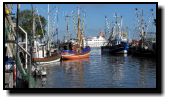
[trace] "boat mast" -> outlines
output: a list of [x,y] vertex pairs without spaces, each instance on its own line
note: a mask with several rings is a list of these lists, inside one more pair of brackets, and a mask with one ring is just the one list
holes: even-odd
[[[55,20],[56,19],[56,15],[57,15],[57,6],[56,6],[56,12],[55,12],[54,22],[52,27],[52,34],[54,34],[55,32],[53,33],[54,30]],[[54,41],[54,37],[53,37],[53,41]],[[57,39],[59,39],[57,38]],[[53,35],[52,36],[53,36]],[[51,41],[52,41],[52,40]]]
[[108,29],[109,34],[110,34],[109,25],[108,21],[107,20],[107,16],[105,15],[106,22]]
[[150,17],[148,23],[146,31],[146,36],[147,34],[147,33],[150,21],[152,13],[153,13],[153,9],[151,9]]
[[[116,21],[114,25],[116,25],[114,26],[118,25],[118,28],[119,34],[116,29],[116,37],[117,35],[119,39],[120,37],[121,33],[120,35],[121,31],[120,33],[120,27],[117,21],[118,16],[117,16],[116,12],[114,17],[116,18]],[[114,32],[114,31],[113,30],[113,32]]]
[[142,12],[142,43],[141,47],[142,45],[142,51],[143,49],[143,43],[144,31],[144,27],[143,14],[143,9]]
[[122,15],[121,18],[121,33],[123,36],[123,30],[122,26],[123,22]]
[[79,44],[79,54],[81,50],[81,46],[80,48],[81,45],[80,42],[80,37],[81,39],[80,34],[80,19],[79,8],[81,7],[78,7],[78,26],[79,38],[78,42]]
[[[78,7],[78,24],[79,38],[79,54],[81,51],[81,45],[83,37],[83,32],[84,24],[85,12],[84,10],[84,14],[83,21],[82,30],[80,30],[80,17],[79,8],[81,7]],[[81,34],[80,35],[80,33],[81,33]]]
[[127,39],[128,31],[128,27],[126,27],[126,34],[125,32],[126,36],[125,36]]
[[[33,21],[33,30],[32,31],[33,35],[33,39],[35,39],[34,36],[35,36],[35,19],[34,15],[33,4],[32,5],[32,13],[33,19],[32,17]],[[34,40],[33,44],[35,48],[36,44],[35,46],[35,40]]]
[[68,18],[67,20],[67,43],[68,41]]
[[[78,30],[77,29],[76,31],[76,27],[74,18],[73,11],[71,12],[72,14],[74,24],[76,36],[78,40],[79,52],[80,54],[81,50],[81,45],[83,37],[83,31],[84,25],[85,11],[84,12],[83,22],[82,26],[82,30],[80,30],[80,15],[79,11],[80,7],[76,7],[78,8]],[[79,34],[78,36],[77,32],[77,30]]]
[[43,35],[44,39],[45,42],[45,38],[42,26],[40,18],[37,7],[36,8],[37,12],[40,24]]
[[66,15],[65,18],[65,20],[67,20],[67,43],[68,41],[68,36],[69,38],[68,33],[69,33],[68,30],[69,31],[68,18],[69,17],[71,16]]
[[[82,27],[81,38],[80,44],[83,44],[82,42],[83,36],[84,23],[85,15],[85,11],[84,9],[84,14]],[[83,46],[84,46],[85,45],[83,45]]]
[[139,33],[139,35],[141,35],[140,32],[140,27],[138,15],[138,9],[136,7],[136,11],[138,23]]
[[73,12],[74,11],[71,12],[72,14],[74,25],[75,31],[77,39],[78,39],[78,36],[75,23]]
[[143,9],[142,11],[142,36],[144,36],[144,27],[143,14]]
[[[105,18],[108,30],[108,33],[110,36],[108,40],[108,44],[106,45],[109,45],[111,43],[112,35],[111,33],[110,35],[109,24],[107,20],[107,16],[105,14]],[[112,30],[113,31],[113,27]],[[113,33],[114,32],[112,32],[112,33]]]
[[47,11],[48,17],[48,51],[50,54],[49,47],[49,3],[48,5],[48,13]]
[[84,23],[85,14],[85,10],[84,9],[84,14],[82,27],[82,31],[81,35],[83,35]]

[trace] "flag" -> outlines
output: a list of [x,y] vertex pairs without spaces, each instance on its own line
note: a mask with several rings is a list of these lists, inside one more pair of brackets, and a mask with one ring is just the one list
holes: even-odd
[[37,15],[34,17],[37,18],[39,16]]
[[58,34],[58,27],[53,35],[53,37],[57,34]]

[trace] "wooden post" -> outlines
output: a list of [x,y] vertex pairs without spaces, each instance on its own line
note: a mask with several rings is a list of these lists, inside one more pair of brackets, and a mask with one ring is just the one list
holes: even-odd
[[[19,16],[20,4],[18,4],[17,7],[17,19],[16,32],[16,42],[18,45],[18,40],[19,28]],[[16,70],[18,68],[18,64],[17,63],[18,63],[17,59],[18,55],[18,46],[17,44],[16,46]],[[17,87],[17,78],[16,80],[16,89]],[[16,71],[16,75],[17,77],[17,73]]]

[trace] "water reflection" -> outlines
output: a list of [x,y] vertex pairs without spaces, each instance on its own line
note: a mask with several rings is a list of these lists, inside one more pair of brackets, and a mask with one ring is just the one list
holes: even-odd
[[[121,54],[112,55],[110,54],[102,54],[104,63],[106,63],[106,65],[104,65],[105,69],[109,72],[107,73],[108,77],[106,79],[110,81],[109,83],[113,84],[112,85],[108,87],[114,88],[118,88],[116,87],[120,88],[125,87],[120,83],[122,83],[125,77],[124,71],[126,64],[126,59],[127,55]],[[110,67],[107,67],[108,64],[110,64]]]
[[63,74],[67,77],[65,78],[67,82],[66,85],[66,86],[76,88],[84,88],[84,79],[83,81],[84,76],[83,72],[85,68],[89,65],[90,59],[91,58],[83,58],[85,59],[70,60],[63,60],[62,63],[62,69],[64,69],[65,74]]
[[101,54],[100,49],[101,48],[91,48],[91,52],[89,58],[80,59],[74,60],[63,60],[60,62],[48,65],[44,65],[47,71],[47,75],[43,77],[37,77],[35,83],[35,87],[39,88],[93,88],[155,88],[156,86],[156,59],[140,57],[136,57],[129,55],[121,55]]
[[51,75],[53,71],[52,70],[53,66],[54,67],[56,68],[61,66],[61,62],[54,62],[56,63],[52,63],[39,65],[40,68],[46,72],[46,75],[42,76],[43,75],[36,76],[34,79],[35,83],[34,88],[50,88],[49,85],[53,83],[53,79],[51,82],[49,78],[51,78]]
[[138,83],[138,87],[141,88],[154,88],[152,87],[156,88],[156,84],[155,86],[156,82],[156,59],[154,58],[138,57],[133,57],[132,55],[132,59],[135,61],[139,61],[137,63],[138,67],[135,69],[138,69],[138,73],[136,73],[140,76],[136,76],[138,82],[136,83]]

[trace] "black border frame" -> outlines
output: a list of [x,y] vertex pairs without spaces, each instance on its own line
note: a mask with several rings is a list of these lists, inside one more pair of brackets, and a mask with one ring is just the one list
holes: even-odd
[[[157,50],[156,70],[156,88],[8,88],[10,89],[5,88],[5,70],[3,69],[3,90],[9,90],[10,95],[11,94],[16,93],[16,94],[21,93],[40,93],[38,94],[45,93],[80,93],[78,94],[85,93],[124,93],[144,93],[159,94],[163,92],[162,89],[162,72],[164,68],[163,69],[162,62],[163,58],[161,54],[163,49],[162,46],[163,37],[162,39],[163,34],[162,29],[163,24],[162,20],[163,10],[162,8],[158,8],[158,2],[3,2],[3,27],[5,27],[5,4],[44,4],[55,4],[53,3],[60,4],[156,4],[156,23],[157,21],[156,28],[156,33],[157,38],[156,41],[158,41],[157,45],[156,45],[158,49]],[[3,51],[4,53],[5,45],[5,37],[3,37]],[[6,68],[5,67],[5,55],[3,55],[3,68]],[[5,34],[5,29],[3,29],[3,34]]]

